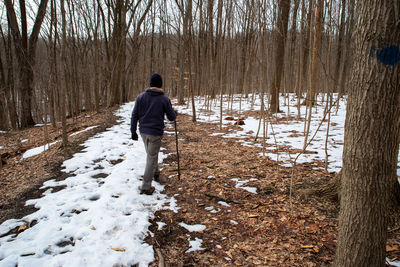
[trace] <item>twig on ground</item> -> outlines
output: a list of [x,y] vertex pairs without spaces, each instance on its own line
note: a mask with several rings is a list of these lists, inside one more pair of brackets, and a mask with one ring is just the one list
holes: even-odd
[[224,198],[210,193],[205,193],[205,195],[211,198],[214,198],[220,201],[225,201],[223,202],[238,204],[242,204],[241,202],[229,199]]

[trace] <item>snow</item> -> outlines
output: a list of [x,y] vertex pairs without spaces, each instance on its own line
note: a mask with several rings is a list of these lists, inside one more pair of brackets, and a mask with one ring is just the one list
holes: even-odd
[[400,261],[392,261],[387,258],[386,259],[387,263],[391,265],[389,266],[393,266],[400,267]]
[[[34,156],[38,155],[47,150],[53,145],[61,141],[54,141],[56,142],[49,143],[42,146],[27,150],[23,155],[22,158],[25,159]],[[91,126],[81,131],[71,134],[70,136],[78,135],[79,134],[88,131],[97,127],[99,126]],[[20,142],[24,142],[28,141],[27,138],[26,140],[23,140]],[[34,126],[38,126],[38,124],[37,125]],[[40,125],[39,126],[43,126],[41,125]]]
[[[290,155],[286,152],[275,153],[276,145],[280,146],[285,145],[295,149],[303,150],[304,140],[304,121],[294,120],[285,120],[278,122],[279,118],[286,118],[288,114],[291,117],[297,118],[297,107],[296,109],[297,97],[293,94],[289,94],[290,108],[285,104],[288,100],[282,95],[280,101],[283,113],[274,114],[268,125],[266,132],[267,138],[266,140],[265,155],[274,160],[282,161],[282,165],[292,167],[297,154]],[[339,108],[333,107],[331,114],[331,123],[329,131],[328,146],[329,162],[328,171],[333,172],[338,172],[341,167],[341,163],[344,135],[344,125],[346,109],[346,97],[339,99]],[[240,126],[240,130],[232,131],[228,134],[224,133],[210,133],[211,136],[219,135],[225,138],[235,138],[244,145],[261,148],[262,139],[264,134],[263,127],[260,127],[259,139],[260,143],[256,143],[242,140],[243,138],[250,137],[254,140],[259,126],[259,120],[253,117],[248,117],[244,119],[245,125]],[[300,155],[296,162],[298,164],[311,162],[315,160],[319,160],[323,161],[325,158],[325,142],[327,126],[327,122],[323,122],[307,150],[316,154],[304,154]],[[210,104],[209,110],[206,110],[204,98],[196,97],[197,121],[219,124],[220,120],[220,103],[215,101]],[[245,111],[259,111],[261,106],[261,101],[258,95],[250,95],[247,99],[235,94],[232,109],[234,112]],[[323,118],[323,114],[324,106],[317,105],[312,111],[312,122],[310,126],[310,135],[308,140],[314,135]],[[192,114],[190,102],[187,106],[177,106],[178,113]],[[224,111],[223,118],[232,115],[228,111],[228,105],[227,96],[225,96],[223,107]],[[306,113],[306,107],[301,105],[300,110],[301,118],[304,118]],[[234,122],[223,119],[223,126],[226,127]],[[319,103],[322,103],[322,93],[318,97]],[[335,102],[337,95],[334,95]],[[254,97],[254,104],[252,100]]]
[[89,127],[85,129],[74,133],[69,136],[74,136],[79,134],[90,130],[99,127],[97,126],[92,126],[90,127]]
[[231,180],[236,182],[235,188],[239,188],[247,191],[254,194],[257,194],[257,188],[255,187],[250,187],[242,186],[245,184],[249,182],[251,180],[241,180],[237,178],[232,178]]
[[218,204],[223,205],[221,206],[232,207],[226,202],[222,201],[218,201]]
[[0,134],[6,134],[8,132],[6,131],[0,131]]
[[[310,163],[316,161],[325,162],[325,143],[328,123],[327,122],[327,115],[324,121],[323,116],[326,100],[326,95],[322,94],[317,95],[318,104],[312,110],[312,121],[310,127],[310,133],[307,142],[315,135],[312,141],[306,149],[307,153],[302,154],[298,153],[289,154],[288,152],[276,151],[277,146],[287,146],[298,151],[302,151],[304,143],[304,120],[306,113],[306,106],[300,106],[300,116],[303,120],[287,120],[288,115],[292,118],[297,118],[298,113],[297,108],[297,98],[295,94],[289,94],[286,96],[280,96],[280,100],[282,113],[272,115],[272,119],[267,120],[266,135],[266,143],[264,153],[260,152],[259,155],[266,156],[279,162],[282,166],[291,167],[295,164]],[[330,172],[339,172],[342,166],[342,156],[344,140],[344,128],[346,113],[347,96],[343,97],[337,100],[338,95],[333,93],[333,101],[334,105],[331,110],[331,114],[327,146],[328,162],[327,170]],[[229,134],[220,132],[210,133],[210,136],[220,136],[224,138],[234,138],[244,146],[257,147],[261,150],[264,131],[262,126],[258,136],[258,142],[254,142],[259,125],[259,120],[253,117],[248,117],[244,119],[245,125],[240,126],[239,130],[235,130],[229,129]],[[224,95],[223,108],[223,131],[228,126],[232,125],[233,122],[224,118],[234,115],[234,119],[239,117],[236,113],[241,114],[245,111],[260,111],[261,105],[261,100],[259,95],[255,95],[249,94],[249,98],[245,98],[239,95],[234,95],[232,105],[228,107],[228,96]],[[210,100],[205,97],[195,97],[195,103],[196,107],[197,121],[218,124],[220,123],[220,107],[219,96],[214,100]],[[192,108],[191,101],[188,101],[186,106],[178,105],[174,106],[180,114],[185,114],[192,115]],[[400,178],[400,154],[399,152],[397,174]],[[267,96],[265,96],[264,103],[268,102]],[[312,168],[322,168],[316,165]],[[244,138],[250,138],[251,140],[244,140]],[[176,103],[175,99],[172,103]]]
[[206,229],[206,226],[205,225],[197,224],[193,225],[189,225],[183,222],[179,223],[180,226],[184,228],[190,232],[195,232],[202,231]]
[[216,209],[212,206],[208,206],[210,207],[205,207],[205,210],[210,211],[210,213],[217,213],[222,210],[219,208]]
[[3,149],[5,147],[1,146],[0,145],[0,149]]
[[158,228],[158,230],[162,230],[163,227],[167,225],[166,223],[162,222],[157,222]]
[[185,252],[187,253],[200,250],[204,250],[205,249],[201,247],[202,243],[202,239],[200,239],[196,237],[195,240],[190,240],[189,238],[189,244],[190,248]]
[[[63,163],[63,171],[70,175],[67,179],[60,181],[52,180],[45,182],[42,188],[47,190],[41,198],[27,201],[26,205],[33,205],[39,210],[20,219],[12,219],[0,224],[0,266],[128,266],[133,265],[146,266],[154,260],[153,247],[144,242],[145,236],[154,234],[147,229],[150,225],[149,218],[153,218],[156,211],[163,209],[170,209],[176,213],[179,209],[176,198],[171,198],[161,193],[164,187],[158,183],[154,183],[156,190],[152,196],[139,195],[140,176],[145,166],[145,150],[141,140],[135,142],[130,139],[130,116],[134,103],[128,103],[120,108],[116,115],[121,117],[118,124],[84,142],[85,149]],[[285,118],[288,114],[293,117],[297,117],[297,110],[293,107],[289,110],[283,104],[284,114],[273,115],[272,124],[268,122],[265,156],[279,160],[282,165],[292,166],[295,158],[299,154],[275,153],[276,145],[287,145],[294,149],[302,149],[304,141],[304,122],[293,120],[277,122],[281,118]],[[331,116],[330,132],[328,137],[329,171],[337,172],[341,167],[346,98],[340,100],[338,111],[335,106]],[[242,139],[249,137],[254,140],[259,122],[256,118],[247,117],[242,127],[229,133],[215,133],[210,135],[236,139],[244,145],[262,148],[261,143]],[[307,150],[315,154],[300,154],[296,164],[319,160],[323,161],[325,157],[324,145],[327,123],[323,122]],[[204,106],[200,97],[197,100],[198,121],[205,122],[219,123],[219,104],[211,101],[210,112],[203,112]],[[251,110],[259,111],[261,102],[258,96],[254,96],[255,101],[251,104],[250,99],[240,99],[235,97],[236,101],[233,105],[233,110],[239,111],[239,104],[242,111]],[[322,120],[323,106],[318,106],[313,109],[310,137],[314,135]],[[233,178],[236,188],[256,194],[257,187],[244,186],[256,178],[245,180]],[[32,157],[48,149],[53,143],[26,151],[22,158]],[[202,240],[196,237],[193,241],[188,235],[190,247],[186,252],[201,250]],[[204,231],[207,227],[201,224],[189,225],[182,222],[179,224],[190,232]],[[32,226],[17,235],[4,235],[11,230],[32,223]],[[191,114],[190,102],[187,106],[175,106],[179,113]],[[214,214],[222,210],[212,206],[204,208]],[[294,95],[289,95],[289,100],[293,105],[296,101]],[[166,224],[162,222],[156,222],[160,231]],[[224,127],[229,126],[233,121],[223,120]],[[66,187],[58,192],[52,192],[54,187]],[[301,106],[301,117],[305,117],[305,107]],[[226,202],[218,201],[219,205],[230,207]],[[160,153],[159,160],[161,161],[168,156]],[[262,126],[259,137],[262,141],[263,131]],[[93,126],[74,134],[90,130]],[[238,224],[235,220],[230,220],[230,224]],[[226,100],[223,108],[228,109]],[[396,172],[400,176],[400,168]],[[216,178],[209,175],[210,180]]]
[[[130,103],[121,107],[117,114],[122,117],[118,124],[88,140],[83,144],[86,148],[63,163],[64,172],[70,173],[70,177],[62,181],[51,180],[44,183],[42,188],[47,190],[41,198],[27,201],[26,205],[33,205],[39,210],[18,220],[14,219],[8,220],[0,225],[0,266],[95,266],[129,266],[133,265],[146,266],[154,260],[153,247],[143,241],[149,233],[149,218],[154,218],[154,214],[157,210],[168,209],[178,212],[176,200],[160,193],[164,187],[157,183],[153,183],[156,189],[154,194],[150,196],[139,194],[138,186],[142,183],[139,179],[145,167],[145,150],[142,140],[135,142],[130,139],[130,116],[134,103]],[[32,226],[18,235],[4,235],[12,229],[33,222]],[[202,243],[198,241],[192,245],[192,249],[198,249]],[[65,186],[65,188],[53,193],[51,188]],[[165,158],[166,154],[160,153],[160,162]]]
[[43,152],[47,150],[53,145],[59,142],[60,141],[56,141],[51,143],[50,143],[42,146],[27,150],[23,155],[22,158],[25,159],[30,157],[35,156],[42,153]]

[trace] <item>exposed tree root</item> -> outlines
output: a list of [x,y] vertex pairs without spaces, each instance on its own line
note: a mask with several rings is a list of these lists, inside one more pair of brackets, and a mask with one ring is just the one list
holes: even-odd
[[340,202],[340,183],[342,174],[341,170],[337,175],[326,183],[318,187],[314,188],[307,189],[302,191],[303,194],[310,195],[316,195],[321,197],[325,197],[335,202]]
[[[314,188],[303,190],[302,193],[308,195],[315,195],[326,198],[330,200],[335,202],[340,203],[340,191],[341,183],[340,183],[342,175],[342,171],[340,171],[334,178],[330,180],[326,183],[321,186]],[[393,191],[388,209],[388,219],[389,231],[396,231],[400,229],[400,185],[397,180],[396,176],[394,182]]]

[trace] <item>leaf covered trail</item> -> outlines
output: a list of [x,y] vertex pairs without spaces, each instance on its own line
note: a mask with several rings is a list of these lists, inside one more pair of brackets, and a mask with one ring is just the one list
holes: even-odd
[[[275,162],[259,155],[260,148],[240,145],[235,138],[225,138],[211,133],[221,132],[216,125],[204,123],[192,123],[188,116],[179,116],[178,123],[179,131],[182,175],[180,181],[176,176],[176,157],[173,153],[164,162],[163,176],[170,177],[165,185],[165,193],[176,198],[181,209],[177,214],[167,211],[158,211],[150,228],[156,235],[147,239],[154,247],[159,248],[169,264],[222,265],[236,265],[249,264],[273,266],[324,266],[330,263],[334,254],[337,231],[337,207],[332,203],[299,194],[300,190],[320,184],[333,176],[319,170],[312,170],[308,164],[299,166],[294,170],[280,166]],[[189,232],[178,226],[182,222],[192,225],[200,223],[206,226],[204,230],[197,232]],[[202,249],[194,253],[185,253],[189,248],[189,242],[197,238],[202,240]],[[173,152],[175,148],[174,135],[169,135],[163,140],[168,152]],[[156,225],[159,221],[167,223],[160,231]],[[292,197],[290,197],[290,186],[292,182]]]

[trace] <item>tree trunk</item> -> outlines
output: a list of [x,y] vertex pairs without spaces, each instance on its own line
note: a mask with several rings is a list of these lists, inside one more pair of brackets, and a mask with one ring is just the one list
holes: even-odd
[[32,115],[32,105],[31,107],[33,91],[32,85],[33,83],[33,68],[35,64],[35,54],[38,37],[43,20],[45,16],[48,0],[41,0],[39,6],[36,18],[32,30],[31,34],[28,38],[27,29],[27,20],[25,8],[25,0],[20,0],[21,22],[22,33],[20,32],[14,7],[11,0],[5,0],[4,2],[6,7],[9,24],[13,36],[14,46],[18,61],[19,68],[21,107],[21,128],[24,128],[35,125]]
[[346,35],[344,45],[344,50],[343,55],[344,53],[343,62],[343,66],[341,70],[341,72],[339,76],[339,94],[340,96],[344,95],[347,91],[345,87],[346,87],[346,79],[350,63],[351,53],[352,50],[351,45],[352,38],[354,25],[354,18],[355,0],[350,0],[349,2],[348,19],[347,24]]
[[66,26],[66,16],[65,11],[64,0],[61,0],[60,4],[61,4],[62,27],[61,53],[61,83],[60,104],[61,102],[60,109],[62,125],[62,144],[65,148],[68,144],[67,130],[66,117],[66,106],[67,84],[67,79],[66,75],[67,75],[66,52],[67,41]]
[[[398,129],[400,86],[398,56],[399,52],[398,43],[400,39],[400,28],[397,24],[400,7],[397,0],[364,0],[357,3],[358,16],[355,32],[354,55],[347,109],[343,157],[341,204],[339,219],[339,235],[334,266],[385,266],[385,249],[388,220],[387,216],[390,193],[393,188],[393,176],[396,170],[397,160],[394,156],[398,147]],[[379,50],[375,57],[369,52],[374,49]]]
[[[309,104],[313,106],[315,103],[315,95],[317,90],[318,82],[317,78],[318,78],[318,68],[320,60],[320,55],[322,40],[321,41],[323,26],[323,6],[324,2],[323,0],[319,0],[316,9],[315,30],[313,44],[312,62],[311,77],[311,88],[307,97]],[[311,114],[311,107],[310,112]]]
[[339,84],[340,67],[342,66],[341,61],[342,63],[342,53],[343,39],[345,27],[345,18],[346,4],[346,0],[342,0],[342,8],[340,22],[338,31],[339,31],[338,35],[337,46],[336,56],[336,60],[334,68],[334,75],[333,79],[336,84],[335,90],[337,88],[336,92],[339,92],[340,88],[339,89],[340,82]]
[[289,13],[290,9],[290,0],[280,0],[279,5],[278,25],[276,33],[276,46],[275,69],[275,73],[272,85],[271,92],[271,96],[270,111],[275,113],[279,111],[279,95],[284,62],[285,49],[285,45],[287,33]]

